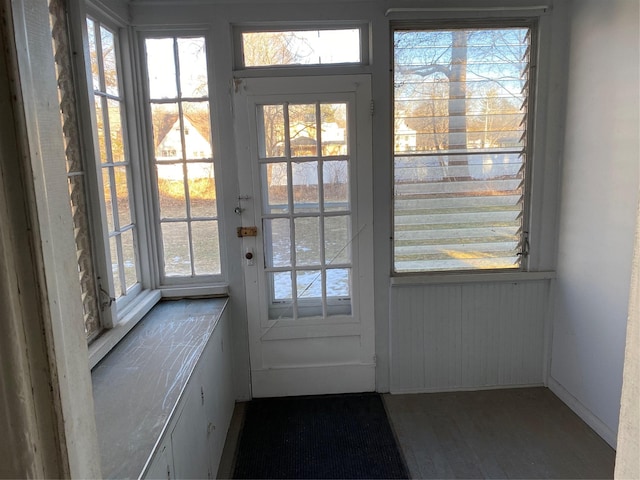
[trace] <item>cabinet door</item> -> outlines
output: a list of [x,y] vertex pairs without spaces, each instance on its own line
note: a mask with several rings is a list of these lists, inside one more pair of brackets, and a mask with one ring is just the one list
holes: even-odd
[[211,472],[215,475],[217,471],[224,446],[227,432],[234,406],[234,398],[232,382],[229,327],[224,315],[212,335],[206,351],[201,360],[202,374],[205,396],[205,406],[207,414],[209,453],[211,468]]
[[208,447],[207,424],[204,420],[206,416],[204,405],[204,393],[199,373],[200,369],[196,368],[185,392],[183,408],[171,434],[171,440],[175,478],[184,479],[192,478],[196,479],[212,478],[209,462]]
[[165,441],[158,448],[144,477],[145,479],[154,480],[160,480],[164,479],[168,480],[172,480],[172,461],[171,446],[170,442]]

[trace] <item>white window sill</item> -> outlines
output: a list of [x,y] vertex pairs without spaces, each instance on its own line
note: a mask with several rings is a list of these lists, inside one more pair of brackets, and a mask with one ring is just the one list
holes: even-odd
[[534,272],[519,272],[501,272],[479,273],[457,273],[417,274],[409,274],[391,277],[390,282],[391,286],[423,285],[432,284],[457,284],[472,283],[495,282],[514,282],[544,280],[555,278],[556,273],[552,271]]
[[89,366],[92,370],[126,334],[143,318],[160,299],[162,295],[159,290],[144,290],[136,297],[135,301],[130,304],[123,310],[121,319],[115,327],[106,331],[93,342],[89,346]]

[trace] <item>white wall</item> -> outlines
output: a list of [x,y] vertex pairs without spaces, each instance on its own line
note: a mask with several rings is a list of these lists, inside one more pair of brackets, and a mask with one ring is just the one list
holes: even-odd
[[560,215],[557,281],[550,387],[613,446],[618,423],[635,217],[639,182],[638,133],[639,90],[638,83],[638,0],[579,0],[570,4],[568,19],[568,77],[565,146]]

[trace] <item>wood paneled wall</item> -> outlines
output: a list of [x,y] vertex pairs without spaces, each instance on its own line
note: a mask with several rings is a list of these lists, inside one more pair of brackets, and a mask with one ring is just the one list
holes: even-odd
[[391,393],[428,392],[545,384],[546,370],[546,326],[548,311],[550,280],[474,283],[465,284],[392,286],[391,292]]

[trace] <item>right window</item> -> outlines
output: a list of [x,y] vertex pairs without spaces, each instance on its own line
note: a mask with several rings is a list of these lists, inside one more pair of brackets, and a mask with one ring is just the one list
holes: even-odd
[[524,267],[528,248],[526,221],[526,179],[529,136],[531,28],[527,26],[432,29],[396,28],[393,33],[394,49],[394,269],[396,273],[517,269]]

